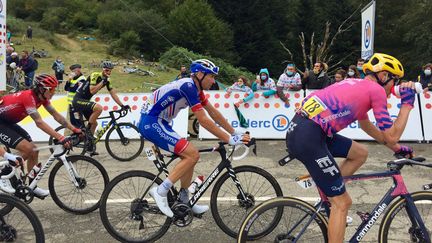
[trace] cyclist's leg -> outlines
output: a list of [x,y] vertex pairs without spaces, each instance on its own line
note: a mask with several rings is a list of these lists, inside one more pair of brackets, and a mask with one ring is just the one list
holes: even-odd
[[339,134],[335,134],[332,138],[327,138],[327,143],[330,153],[335,157],[342,158],[346,159],[341,163],[339,167],[341,171],[342,176],[348,176],[354,174],[365,162],[368,156],[368,152],[367,147],[363,145],[356,142]]
[[346,218],[348,210],[352,203],[351,199],[346,191],[339,168],[327,146],[327,137],[319,125],[314,122],[297,114],[292,121],[287,133],[287,146],[290,153],[292,155],[303,163],[318,186],[324,194],[328,196],[332,206],[329,221],[329,226],[328,230],[329,236],[329,242],[342,242],[344,236],[346,225]]
[[92,133],[93,135],[95,131],[97,126],[97,119],[101,113],[102,111],[102,106],[99,105],[94,102],[88,100],[77,98],[76,97],[73,101],[73,106],[75,110],[84,114],[90,113],[89,122],[90,129]]
[[94,134],[96,130],[97,126],[98,125],[97,120],[102,112],[103,109],[101,105],[97,104],[98,103],[90,102],[93,103],[92,108],[92,113],[89,118],[89,122],[90,128],[92,132],[92,134]]

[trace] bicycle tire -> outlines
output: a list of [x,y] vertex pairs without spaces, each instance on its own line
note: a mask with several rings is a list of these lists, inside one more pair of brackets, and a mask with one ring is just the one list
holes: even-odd
[[[5,214],[1,213],[0,216],[4,221],[7,225],[0,224],[0,230],[1,232],[0,237],[4,237],[5,231],[5,227],[12,227],[15,231],[14,237],[12,241],[17,240],[21,242],[32,242],[41,243],[45,242],[45,236],[44,232],[43,227],[39,219],[35,213],[28,205],[16,198],[12,196],[5,194],[0,194],[0,203],[8,205],[14,209]],[[19,213],[24,215],[20,217]],[[2,238],[1,241],[6,240]],[[24,219],[27,218],[28,222]],[[11,236],[9,233],[7,236]],[[22,237],[18,239],[16,237]]]
[[[109,178],[106,170],[98,161],[90,157],[79,155],[72,155],[65,158],[73,164],[81,179],[86,179],[82,182],[83,188],[78,188],[70,181],[69,174],[66,170],[60,170],[64,165],[62,161],[58,162],[51,171],[48,183],[51,196],[55,203],[64,210],[76,214],[87,214],[99,208],[101,195],[109,182]],[[64,182],[59,182],[62,177]],[[90,169],[89,164],[94,167]],[[78,162],[85,162],[82,165]]]
[[[281,224],[274,228],[272,232],[263,237],[266,238],[260,238],[260,242],[277,242],[285,240],[289,242],[296,240],[299,242],[313,242],[315,243],[328,241],[327,232],[327,227],[328,223],[326,218],[320,213],[316,214],[318,216],[310,223],[314,223],[317,225],[312,229],[310,224],[300,239],[290,238],[291,236],[285,235],[288,231],[288,224],[292,222],[294,226],[302,226],[301,222],[295,222],[294,219],[300,219],[306,221],[305,219],[315,213],[316,209],[310,204],[299,199],[288,197],[280,197],[268,200],[255,207],[245,218],[241,225],[237,240],[238,243],[243,243],[252,240],[257,240],[250,237],[249,232],[254,230],[257,223],[263,220],[268,220],[260,216],[265,216],[266,212],[270,210],[274,210],[276,208],[283,211],[283,219],[281,219]],[[304,238],[307,233],[315,233],[317,231],[318,239],[314,239]],[[285,217],[286,214],[294,212],[294,211],[298,211],[300,216],[298,217],[290,215],[288,221]],[[292,229],[291,227],[292,232],[296,232],[296,229]],[[300,227],[299,231],[304,227]]]
[[[126,161],[130,161],[138,157],[141,153],[143,149],[144,145],[144,139],[141,135],[137,127],[131,123],[119,123],[111,127],[106,136],[105,141],[105,145],[108,153],[115,159],[119,161],[125,162]],[[121,128],[130,127],[126,129],[131,129],[139,135],[139,139],[129,139],[124,135],[128,133],[122,131],[124,130]],[[120,129],[125,137],[125,142],[118,140],[120,142],[115,142],[113,136],[119,136],[117,131],[117,135],[112,133],[118,129]],[[132,143],[133,144],[137,144],[137,148],[128,149]],[[119,156],[120,154],[125,156],[121,157]],[[136,141],[133,143],[131,141]],[[112,151],[115,150],[116,152]]]
[[[133,219],[131,212],[132,203],[138,203],[136,200],[142,197],[142,193],[151,186],[153,181],[158,185],[162,183],[162,180],[154,174],[144,171],[139,171],[135,170],[123,173],[116,177],[111,181],[101,197],[100,214],[102,223],[111,236],[122,242],[153,242],[162,237],[167,231],[171,224],[171,219],[159,212],[154,213],[146,213],[145,206],[149,209],[151,205],[147,199],[152,198],[147,194],[142,202],[139,202],[143,210],[140,215],[145,214],[145,218],[143,218],[143,227],[139,233],[139,220]],[[154,227],[156,231],[147,236],[141,235],[142,231],[150,230],[153,228],[151,223],[155,223],[158,219],[161,223]],[[168,193],[168,200],[173,203],[171,193]],[[126,229],[126,224],[131,224],[130,229]],[[131,232],[139,235],[137,236],[130,236]],[[157,207],[153,201],[152,207]],[[116,192],[117,188],[119,188],[120,192]],[[144,185],[140,184],[143,179]]]
[[193,121],[192,126],[192,128],[196,135],[200,134],[199,133],[199,129],[200,125],[198,120],[196,117]]
[[[411,236],[408,232],[410,229],[409,225],[410,220],[405,209],[405,198],[400,198],[389,206],[387,211],[383,217],[383,219],[380,225],[379,234],[379,242],[385,243],[390,242],[411,242]],[[411,195],[416,206],[425,224],[426,228],[432,231],[432,214],[430,213],[432,209],[432,192],[428,191],[413,192]],[[428,208],[425,213],[420,206],[422,204],[427,206]],[[397,227],[397,231],[391,229],[392,226]],[[416,242],[427,242],[420,239]],[[420,201],[426,201],[425,203],[421,203]],[[431,233],[429,231],[429,237],[431,237]],[[402,218],[397,216],[401,216],[402,214]]]
[[[84,155],[86,151],[87,144],[87,140],[83,141],[73,147],[73,150],[69,151],[68,155],[69,154],[73,153],[74,154]],[[56,133],[57,132],[64,135],[65,126],[60,126],[55,129]],[[51,135],[49,138],[48,145],[54,145],[53,139],[54,141],[54,139]],[[48,150],[51,152],[51,155],[54,151],[53,147]],[[63,133],[62,131],[63,129]]]
[[[253,166],[240,166],[233,169],[244,191],[253,201],[253,205],[246,205],[239,199],[240,193],[233,181],[226,183],[227,180],[232,180],[228,172],[224,173],[216,182],[211,195],[211,211],[216,223],[225,233],[234,238],[237,236],[242,220],[255,204],[256,200],[262,199],[263,200],[280,196],[283,196],[282,189],[274,177],[266,171],[260,168]],[[274,218],[268,229],[258,233],[253,237],[258,238],[272,230],[270,229],[276,226],[280,219],[282,212],[278,211],[274,214]],[[262,183],[258,178],[254,182],[252,178],[255,173],[264,179]],[[232,200],[231,208],[225,209],[226,205],[230,203]],[[228,184],[233,187],[225,189]],[[235,195],[226,195],[229,193],[233,193]],[[224,202],[227,198],[228,203]]]

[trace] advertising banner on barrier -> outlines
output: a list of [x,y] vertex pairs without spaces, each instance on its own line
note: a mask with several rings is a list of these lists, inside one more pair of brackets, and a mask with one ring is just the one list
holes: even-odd
[[424,131],[424,139],[428,141],[432,141],[432,92],[428,91],[430,92],[428,92],[424,94],[420,94],[420,101],[421,107],[420,107],[422,114],[423,125]]
[[[223,115],[234,128],[246,131],[250,131],[253,137],[258,138],[265,138],[280,139],[285,138],[286,133],[290,120],[294,115],[295,107],[300,105],[300,102],[303,97],[302,91],[296,92],[287,92],[286,94],[290,100],[291,106],[287,108],[284,103],[276,96],[264,97],[261,92],[255,92],[255,97],[250,101],[240,105],[239,109],[245,118],[249,126],[247,129],[239,128],[240,124],[234,108],[234,103],[245,97],[245,93],[237,92],[233,92],[230,96],[223,91],[208,91],[206,94],[209,100]],[[214,136],[202,127],[200,127],[199,134],[199,138],[204,139],[215,138]]]
[[[123,103],[129,105],[132,111],[122,118],[117,121],[119,122],[129,122],[137,126],[140,118],[140,111],[141,107],[150,94],[136,93],[131,93],[127,94],[117,94]],[[29,133],[34,141],[48,141],[49,137],[46,133],[39,129],[31,118],[28,117],[18,124]],[[188,119],[188,110],[184,108],[173,121],[173,128],[181,137],[187,137]],[[109,94],[102,94],[94,96],[94,101],[103,106],[103,111],[100,117],[108,116],[108,112],[112,110],[118,110],[119,106],[114,101]],[[66,95],[55,95],[51,100],[51,102],[58,112],[65,116],[68,108]],[[54,129],[60,126],[48,112],[41,106],[38,110],[42,118],[46,122]],[[108,118],[98,120],[98,128],[107,126],[110,119]],[[132,133],[129,135],[136,134],[137,133]]]

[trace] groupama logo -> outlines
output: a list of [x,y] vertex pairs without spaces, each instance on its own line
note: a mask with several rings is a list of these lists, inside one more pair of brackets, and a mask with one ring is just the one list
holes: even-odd
[[286,115],[279,114],[274,117],[272,121],[272,124],[275,130],[280,131],[284,131],[288,129],[289,124],[289,120]]

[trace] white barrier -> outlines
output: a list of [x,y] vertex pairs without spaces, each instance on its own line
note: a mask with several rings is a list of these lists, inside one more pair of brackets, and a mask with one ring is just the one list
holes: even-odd
[[[239,109],[246,119],[249,125],[248,129],[243,129],[251,132],[250,133],[257,138],[263,138],[280,139],[285,138],[286,133],[290,120],[294,115],[295,106],[299,106],[300,102],[303,97],[303,91],[297,92],[288,92],[287,94],[290,99],[291,106],[287,108],[281,100],[276,96],[264,97],[261,92],[255,92],[255,98],[246,103],[240,105]],[[233,104],[241,98],[246,97],[245,93],[235,92],[229,95],[222,91],[208,91],[206,94],[209,100],[215,108],[217,108],[234,128],[239,128],[238,118]],[[213,139],[215,137],[201,126],[200,125],[199,136],[200,139]]]
[[[117,121],[120,122],[129,122],[137,126],[140,118],[140,110],[142,105],[148,98],[150,94],[138,93],[129,93],[127,94],[118,94],[123,104],[130,106],[132,111],[122,118]],[[29,116],[19,123],[30,135],[34,141],[48,141],[49,137],[47,134],[38,128]],[[184,108],[173,121],[173,128],[181,137],[187,137],[188,119],[188,110]],[[104,111],[102,112],[101,116],[108,116],[110,111],[119,109],[119,107],[111,97],[109,94],[102,94],[94,96],[94,100],[102,106]],[[59,113],[66,117],[67,108],[68,108],[66,96],[64,95],[56,95],[52,98],[51,102]],[[60,125],[54,119],[42,106],[38,110],[43,120],[49,124],[54,129]],[[98,120],[98,129],[107,125],[110,119],[104,119]],[[131,133],[131,135],[137,133]]]
[[425,94],[420,94],[420,99],[422,115],[424,134],[425,140],[430,141],[432,140],[432,92],[429,92]]
[[[288,92],[292,107],[286,108],[281,100],[276,95],[269,98],[263,97],[262,92],[255,92],[255,98],[247,103],[240,106],[240,110],[249,123],[249,128],[245,129],[251,132],[252,136],[256,138],[273,139],[284,139],[290,121],[294,115],[294,107],[298,107],[303,97],[303,91]],[[244,97],[245,93],[232,93],[230,97],[224,91],[208,91],[206,93],[210,101],[225,117],[231,125],[235,128],[239,127],[238,119],[233,104],[238,101],[240,97]],[[420,114],[420,110],[417,105],[411,112],[405,131],[400,140],[407,141],[419,141],[423,140]],[[356,140],[374,140],[364,132],[359,126],[358,122],[354,122],[340,132],[340,134]],[[398,116],[400,104],[400,100],[392,95],[388,100],[388,110],[390,115],[394,120]],[[430,100],[428,105],[422,107],[428,107],[428,119],[425,124],[425,128],[428,128],[429,136],[432,140],[432,126],[426,126],[432,123],[432,101]],[[200,139],[214,139],[215,137],[202,127],[200,127],[199,136]],[[375,120],[372,109],[368,114],[371,121],[375,123]],[[306,90],[306,96],[316,90]],[[422,119],[426,120],[424,114]]]

